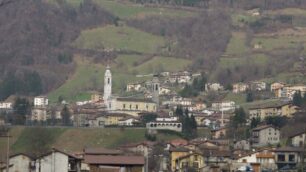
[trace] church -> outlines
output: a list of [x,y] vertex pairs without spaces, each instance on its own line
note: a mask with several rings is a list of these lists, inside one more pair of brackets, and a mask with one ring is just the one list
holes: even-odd
[[157,112],[159,104],[159,91],[160,87],[158,77],[156,76],[153,77],[151,89],[152,97],[152,99],[144,98],[122,97],[117,97],[112,95],[112,76],[110,68],[110,66],[108,65],[105,72],[104,79],[104,89],[103,100],[108,112],[113,113],[119,113],[117,112],[129,114],[134,116],[138,116],[139,113],[146,112]]

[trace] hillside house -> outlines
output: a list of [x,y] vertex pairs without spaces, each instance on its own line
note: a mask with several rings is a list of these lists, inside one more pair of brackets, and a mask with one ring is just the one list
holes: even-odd
[[220,91],[224,90],[224,87],[219,83],[208,83],[206,84],[205,85],[205,91]]
[[34,107],[44,107],[48,106],[48,98],[45,96],[36,96],[38,97],[34,97]]
[[280,148],[276,148],[278,149],[274,150],[275,154],[275,161],[279,170],[296,170],[302,161],[303,163],[301,156],[303,154],[305,154],[305,150],[301,149],[303,148],[293,147],[282,147]]
[[126,155],[124,155],[121,151],[117,150],[113,150],[101,148],[86,148],[84,151],[84,162],[87,166],[83,168],[89,171],[107,171],[111,170],[118,171],[126,171],[139,172],[143,172],[144,170],[145,164],[145,160],[144,156]]
[[276,92],[276,97],[283,97],[288,98],[292,100],[295,93],[300,92],[301,95],[303,96],[306,92],[306,85],[293,85],[291,86],[285,86],[280,89],[279,88]]
[[249,88],[254,91],[263,91],[267,89],[267,84],[265,82],[259,81],[252,81],[254,82],[250,82],[249,86],[250,84]]
[[142,82],[138,82],[136,83],[131,83],[127,84],[126,89],[127,92],[136,91],[141,91],[141,90],[143,87],[144,83]]
[[40,122],[44,122],[48,120],[46,119],[50,119],[50,115],[48,113],[47,109],[45,107],[41,106],[42,107],[36,107],[32,108],[31,115],[31,116],[30,120],[33,121]]
[[203,168],[204,168],[205,164],[203,155],[199,153],[192,152],[188,154],[187,155],[178,157],[175,161],[175,171],[182,172],[188,171],[189,168],[192,168],[198,171]]
[[55,172],[53,171],[60,172],[81,172],[81,158],[75,156],[71,154],[53,148],[52,151],[49,152],[41,156],[35,160],[35,172],[43,171],[44,172]]
[[128,117],[127,117],[120,119],[119,118],[118,125],[121,126],[137,126],[135,125],[140,124],[140,121],[136,118],[132,116]]
[[103,100],[103,95],[101,93],[97,92],[93,92],[91,95],[91,102],[95,103]]
[[294,147],[303,147],[305,146],[306,138],[306,129],[302,130],[297,131],[289,136],[290,142],[291,140],[291,145]]
[[[9,171],[16,172],[31,172],[35,170],[35,164],[32,163],[34,159],[29,155],[23,153],[20,153],[12,155],[9,158]],[[6,171],[5,166],[3,168],[3,172]],[[1,168],[0,170],[1,172]]]
[[240,141],[235,141],[234,144],[234,149],[237,150],[250,150],[251,148],[251,142],[250,144],[249,140],[238,140]]
[[259,105],[251,108],[249,108],[249,111],[250,119],[255,118],[259,118],[262,120],[266,118],[268,116],[283,116],[290,117],[297,111],[297,107],[292,105],[292,103],[288,102],[280,101],[276,101],[278,102],[273,102]]
[[235,93],[241,93],[246,92],[246,91],[249,87],[249,85],[245,83],[235,83],[234,85],[233,83],[233,88],[232,92]]
[[13,103],[11,102],[0,102],[0,110],[12,110],[13,108]]
[[225,137],[227,133],[227,128],[223,127],[222,128],[211,130],[211,134],[213,139],[221,139]]
[[121,146],[121,149],[125,151],[133,152],[133,153],[142,155],[146,157],[150,154],[154,145],[154,143],[152,142],[147,141],[143,141],[143,142],[131,144],[126,144],[128,145]]
[[217,111],[226,111],[235,110],[236,106],[234,101],[223,101],[221,102],[216,102],[212,103],[212,110]]
[[274,127],[271,125],[265,125],[257,127],[253,129],[252,128],[251,134],[251,138],[252,146],[257,147],[263,146],[270,145],[278,144],[280,141],[280,131],[279,129]]
[[286,85],[285,83],[275,82],[276,83],[272,83],[270,87],[271,91],[275,96],[275,97],[279,97],[277,96],[281,93],[279,93],[282,88]]

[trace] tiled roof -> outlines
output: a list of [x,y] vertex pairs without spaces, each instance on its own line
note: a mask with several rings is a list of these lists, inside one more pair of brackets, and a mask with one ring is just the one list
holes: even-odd
[[117,98],[117,101],[132,102],[142,102],[151,103],[155,103],[151,100],[153,99],[139,98]]
[[272,128],[276,128],[271,125],[261,125],[263,126],[259,126],[251,130],[256,131],[261,130],[272,127]]
[[114,156],[110,155],[85,155],[85,163],[91,164],[108,165],[143,165],[145,164],[145,160],[143,156],[128,156],[118,155]]

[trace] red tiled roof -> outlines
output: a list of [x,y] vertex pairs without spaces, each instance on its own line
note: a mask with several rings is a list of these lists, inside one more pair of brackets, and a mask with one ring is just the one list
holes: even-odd
[[108,165],[143,165],[145,164],[145,160],[143,156],[129,156],[119,155],[115,156],[109,155],[85,155],[85,163],[91,164]]

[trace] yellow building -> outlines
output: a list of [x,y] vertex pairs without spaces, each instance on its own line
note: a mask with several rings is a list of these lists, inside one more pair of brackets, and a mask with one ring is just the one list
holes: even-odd
[[175,160],[176,162],[176,170],[179,172],[184,172],[190,168],[196,169],[194,170],[198,172],[202,169],[205,166],[204,159],[203,155],[202,155],[198,153],[191,153],[180,157]]
[[121,113],[109,113],[111,114],[107,114],[105,117],[105,124],[106,126],[113,125],[119,125],[119,121],[122,119],[129,117],[131,116],[129,114]]
[[91,94],[91,101],[94,102],[98,102],[102,100],[103,98],[103,96],[99,93],[97,92],[95,92]]
[[291,117],[296,111],[296,106],[293,106],[291,103],[287,102],[275,102],[277,103],[269,104],[269,103],[261,105],[257,107],[250,108],[249,111],[250,118],[259,118],[262,120],[266,118],[268,116],[284,116]]
[[171,171],[175,171],[175,170],[177,166],[177,162],[176,160],[180,157],[181,157],[185,156],[189,154],[189,149],[183,147],[179,147],[177,148],[171,148],[170,151],[170,155],[171,167]]
[[155,112],[157,111],[157,107],[155,102],[154,102],[150,99],[132,98],[117,98],[113,104],[112,110],[121,111],[119,112],[127,113],[132,115],[136,114],[132,112],[138,112],[136,113],[143,112]]

